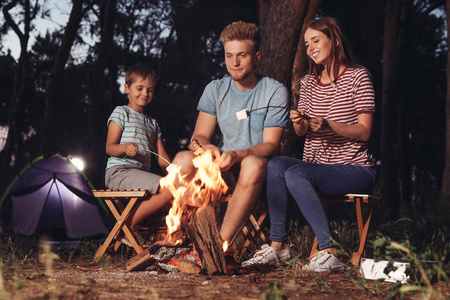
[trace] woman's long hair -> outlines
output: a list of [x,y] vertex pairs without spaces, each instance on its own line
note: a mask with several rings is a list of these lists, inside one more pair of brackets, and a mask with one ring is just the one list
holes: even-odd
[[[312,21],[307,25],[306,29],[310,28],[321,32],[327,36],[331,41],[330,61],[327,65],[327,72],[329,75],[331,81],[331,75],[333,75],[333,83],[335,83],[339,75],[339,68],[342,64],[347,67],[356,67],[365,68],[359,64],[353,54],[349,44],[342,32],[336,20],[330,17],[325,17]],[[309,75],[313,73],[317,76],[321,76],[324,66],[316,64],[307,54],[309,65]],[[334,70],[331,70],[332,66]]]

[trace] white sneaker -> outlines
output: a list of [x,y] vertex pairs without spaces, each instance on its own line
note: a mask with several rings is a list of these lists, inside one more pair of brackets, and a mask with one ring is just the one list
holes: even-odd
[[277,252],[278,257],[281,263],[282,262],[286,262],[292,259],[291,252],[290,254],[290,249],[291,245],[288,245],[286,248],[279,252]]
[[277,253],[276,251],[267,244],[261,246],[261,250],[256,253],[252,258],[242,263],[242,266],[245,267],[257,265],[265,265],[270,264],[276,262],[284,262],[290,260],[291,256],[290,255],[290,247],[288,246],[283,250]]
[[344,266],[342,262],[337,258],[326,250],[322,250],[312,256],[308,265],[303,266],[302,270],[306,271],[323,272],[339,272],[344,270]]

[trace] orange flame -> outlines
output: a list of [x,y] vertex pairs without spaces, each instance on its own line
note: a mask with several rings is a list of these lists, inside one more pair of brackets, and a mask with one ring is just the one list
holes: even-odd
[[209,151],[205,151],[193,159],[193,164],[196,169],[194,176],[188,179],[188,176],[181,176],[179,165],[174,168],[164,177],[160,181],[161,187],[166,188],[171,192],[174,198],[171,209],[166,217],[166,222],[168,229],[168,233],[166,237],[166,241],[170,241],[175,245],[182,243],[182,240],[175,237],[176,241],[171,241],[175,238],[172,235],[181,228],[181,221],[182,217],[188,218],[182,214],[186,212],[187,206],[201,207],[209,204],[209,203],[219,199],[227,191],[228,187],[222,178],[218,164],[214,163],[212,155]]
[[228,244],[226,240],[223,244],[223,252],[226,252],[228,248]]

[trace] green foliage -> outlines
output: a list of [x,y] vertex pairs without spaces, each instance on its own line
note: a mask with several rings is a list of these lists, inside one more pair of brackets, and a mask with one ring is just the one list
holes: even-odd
[[[356,287],[357,287],[366,295],[370,294],[369,293],[368,285],[367,280],[363,277],[365,276],[353,276],[355,275],[349,272],[346,272],[346,277],[350,279]],[[379,291],[378,292],[379,294]]]
[[91,239],[83,239],[79,243],[64,245],[66,244],[61,244],[54,249],[55,253],[59,255],[62,260],[68,263],[72,263],[76,260],[89,260],[93,257],[99,246],[98,243],[94,243]]
[[[393,298],[398,297],[403,298],[407,292],[420,291],[427,295],[436,294],[431,283],[435,279],[441,280],[443,277],[449,284],[450,281],[443,269],[443,263],[445,259],[446,251],[441,254],[433,253],[429,250],[420,254],[416,254],[416,249],[412,246],[408,240],[399,243],[386,236],[380,235],[372,242],[374,247],[375,261],[387,260],[388,264],[384,271],[386,275],[397,269],[393,264],[398,259],[408,260],[409,264],[405,272],[408,277],[408,284],[403,285],[399,282],[397,282],[387,288],[388,292],[388,298]],[[426,261],[431,258],[438,258],[438,261]],[[436,296],[441,296],[438,292]]]
[[5,284],[3,274],[3,260],[0,260],[0,296],[1,298],[6,300],[10,299],[10,296],[5,287]]
[[261,300],[276,300],[287,299],[287,297],[283,295],[281,283],[275,282],[271,282],[273,283],[270,283],[262,290],[258,296]]
[[317,285],[318,291],[322,293],[332,293],[333,291],[333,290],[328,283],[324,280],[320,278],[314,278],[313,280]]

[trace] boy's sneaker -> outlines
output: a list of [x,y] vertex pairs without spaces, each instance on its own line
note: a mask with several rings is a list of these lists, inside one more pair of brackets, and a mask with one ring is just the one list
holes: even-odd
[[[144,246],[146,243],[145,239],[143,237],[140,233],[138,229],[138,228],[133,226],[133,227],[130,228],[130,230],[135,238],[137,243],[142,246]],[[132,244],[125,235],[123,231],[121,230],[116,234],[115,238],[118,242],[119,241],[127,246],[134,248]]]
[[124,233],[122,232],[121,232],[117,234],[114,239],[117,241],[118,241],[124,244],[129,247],[133,248],[133,246],[131,242],[126,238]]
[[326,250],[322,250],[317,253],[310,258],[309,264],[303,266],[302,270],[306,271],[323,272],[339,272],[344,270],[344,266],[342,262],[337,258]]
[[256,253],[252,258],[242,263],[242,267],[246,267],[258,265],[265,265],[270,264],[276,262],[284,262],[290,260],[291,256],[290,255],[290,247],[288,246],[283,250],[277,253],[276,251],[267,244],[261,246],[261,250]]

